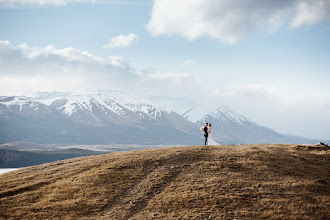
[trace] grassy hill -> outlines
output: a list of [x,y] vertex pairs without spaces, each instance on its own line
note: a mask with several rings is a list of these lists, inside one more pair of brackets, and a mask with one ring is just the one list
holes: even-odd
[[330,219],[330,160],[329,147],[323,146],[269,145],[252,145],[228,146],[207,146],[181,147],[124,152],[79,158],[56,162],[22,169],[1,175],[0,180],[0,219],[142,219],[258,219],[262,218],[271,219]]

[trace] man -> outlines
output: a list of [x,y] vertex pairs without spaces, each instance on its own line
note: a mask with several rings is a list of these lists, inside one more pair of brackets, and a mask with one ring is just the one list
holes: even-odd
[[206,123],[203,130],[204,132],[205,141],[205,145],[207,145],[208,137],[208,124],[206,121]]

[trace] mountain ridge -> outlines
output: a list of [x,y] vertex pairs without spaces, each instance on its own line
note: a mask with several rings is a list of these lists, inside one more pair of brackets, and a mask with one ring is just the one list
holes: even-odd
[[319,142],[323,140],[310,139],[302,137],[291,135],[287,135],[281,134],[272,129],[265,126],[259,124],[251,120],[227,106],[221,106],[205,115],[199,120],[196,123],[200,126],[204,125],[207,122],[211,123],[212,127],[216,127],[216,129],[212,129],[212,138],[216,141],[223,144],[243,144],[274,143],[291,144],[295,143],[300,144],[314,144]]
[[[167,144],[193,143],[197,141],[199,132],[196,125],[170,110],[145,99],[132,96],[122,92],[108,91],[101,91],[104,93],[90,93],[77,95],[61,96],[42,94],[37,94],[36,97],[42,96],[40,99],[24,97],[0,97],[0,128],[1,132],[0,143],[23,141],[39,143],[57,143],[69,143],[95,144],[106,143],[129,143],[148,144],[152,143]],[[166,138],[161,134],[167,134]]]
[[0,144],[4,143],[20,141],[32,142],[42,144],[163,144],[188,144],[192,145],[201,143],[203,138],[198,128],[206,122],[213,123],[212,138],[220,144],[284,143],[314,144],[324,140],[309,139],[292,135],[284,135],[251,120],[229,107],[222,106],[204,116],[196,123],[190,122],[187,118],[193,108],[190,108],[181,115],[167,108],[147,99],[138,97],[124,92],[107,90],[100,90],[96,91],[89,91],[77,94],[61,92],[42,92],[30,93],[31,97],[17,96],[0,96]]

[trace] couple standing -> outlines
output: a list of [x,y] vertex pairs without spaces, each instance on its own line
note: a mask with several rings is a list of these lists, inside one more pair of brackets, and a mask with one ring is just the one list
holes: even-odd
[[214,141],[211,137],[211,133],[212,129],[211,127],[211,123],[206,122],[204,127],[203,125],[201,128],[201,129],[204,133],[205,141],[205,145],[217,145],[218,143]]

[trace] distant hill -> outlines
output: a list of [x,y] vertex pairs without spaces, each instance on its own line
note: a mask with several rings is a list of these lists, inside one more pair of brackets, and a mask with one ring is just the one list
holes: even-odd
[[30,166],[48,163],[56,161],[85,156],[96,155],[104,153],[105,152],[99,152],[80,149],[73,148],[71,149],[60,150],[46,151],[23,151],[4,149],[0,149],[0,168],[17,168]]
[[162,219],[309,219],[328,219],[330,215],[330,163],[329,147],[324,145],[316,146],[274,145],[240,145],[180,147],[123,152],[72,159],[21,169],[0,175],[0,219]]
[[33,143],[27,142],[10,142],[12,143],[0,144],[0,149],[17,150],[24,150],[28,151],[39,150],[50,150],[52,149],[48,146],[41,145]]

